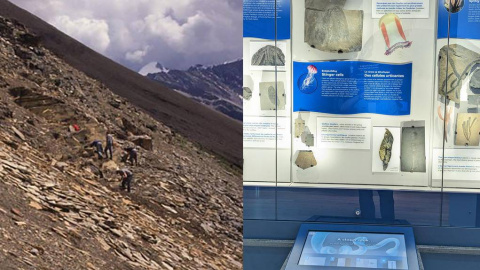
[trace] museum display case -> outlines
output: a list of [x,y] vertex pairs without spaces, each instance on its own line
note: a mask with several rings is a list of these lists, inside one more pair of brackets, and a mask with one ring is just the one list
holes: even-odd
[[[480,186],[480,39],[480,4],[476,1],[437,0],[423,1],[363,0],[268,0],[262,1],[244,0],[244,182],[246,201],[255,204],[255,197],[269,202],[261,204],[266,216],[282,219],[305,219],[309,215],[327,214],[320,208],[299,217],[297,211],[279,218],[280,210],[289,208],[288,201],[304,200],[311,195],[317,200],[327,188],[341,193],[366,190],[405,191],[413,197],[429,197],[436,198],[427,202],[430,213],[441,211],[445,193],[478,193]],[[439,214],[426,224],[440,224],[442,212]],[[352,201],[351,214],[360,203]]]

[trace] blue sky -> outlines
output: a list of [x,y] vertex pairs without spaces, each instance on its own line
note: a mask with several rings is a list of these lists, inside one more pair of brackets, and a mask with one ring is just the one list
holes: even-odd
[[197,64],[211,65],[242,57],[242,0],[112,0],[106,1],[90,0],[9,0],[34,14],[90,47],[125,66],[137,71],[142,67],[153,61],[161,62],[165,67],[181,69]]

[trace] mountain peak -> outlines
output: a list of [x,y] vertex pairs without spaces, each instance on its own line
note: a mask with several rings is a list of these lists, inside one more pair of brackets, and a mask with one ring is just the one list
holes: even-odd
[[162,73],[168,73],[170,70],[166,68],[161,64],[157,62],[150,62],[150,63],[146,65],[141,69],[140,68],[139,74],[145,76],[149,74]]

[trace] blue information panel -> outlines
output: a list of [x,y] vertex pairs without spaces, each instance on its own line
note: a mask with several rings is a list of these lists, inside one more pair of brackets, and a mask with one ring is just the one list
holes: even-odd
[[[480,0],[474,0],[452,1],[438,0],[439,4],[438,13],[439,11],[438,22],[438,38],[448,38],[449,20],[450,22],[450,38],[471,39],[480,39]],[[451,7],[448,7],[448,2],[452,2]],[[449,17],[449,10],[450,12],[450,20]]]
[[[290,39],[290,0],[243,0],[243,38],[249,38],[276,39],[281,40]],[[275,25],[275,10],[276,12],[276,25]]]
[[293,92],[294,98],[293,111],[307,111],[334,114],[347,114],[370,113],[389,115],[410,115],[411,104],[412,64],[389,64],[355,61],[331,61],[327,62],[313,62],[315,63],[294,62],[293,67],[294,87]]

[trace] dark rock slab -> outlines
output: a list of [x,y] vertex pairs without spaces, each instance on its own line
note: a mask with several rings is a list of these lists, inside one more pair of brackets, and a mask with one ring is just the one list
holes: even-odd
[[328,52],[344,53],[361,51],[362,47],[363,21],[364,12],[360,10],[344,10],[338,6],[332,6],[325,10],[309,9],[308,7],[305,11],[305,32],[304,41],[313,48],[323,51]]
[[310,9],[320,10],[323,11],[335,6],[342,8],[343,8],[346,2],[346,0],[305,0],[305,8]]
[[470,80],[470,88],[471,88],[473,92],[473,90],[478,91],[476,92],[480,91],[480,68],[479,68],[474,71]]
[[250,100],[252,96],[252,90],[248,87],[243,87],[243,98],[246,100]]
[[285,56],[283,52],[278,47],[270,45],[266,45],[268,46],[263,47],[260,49],[253,55],[252,59],[251,64],[257,66],[285,66]]

